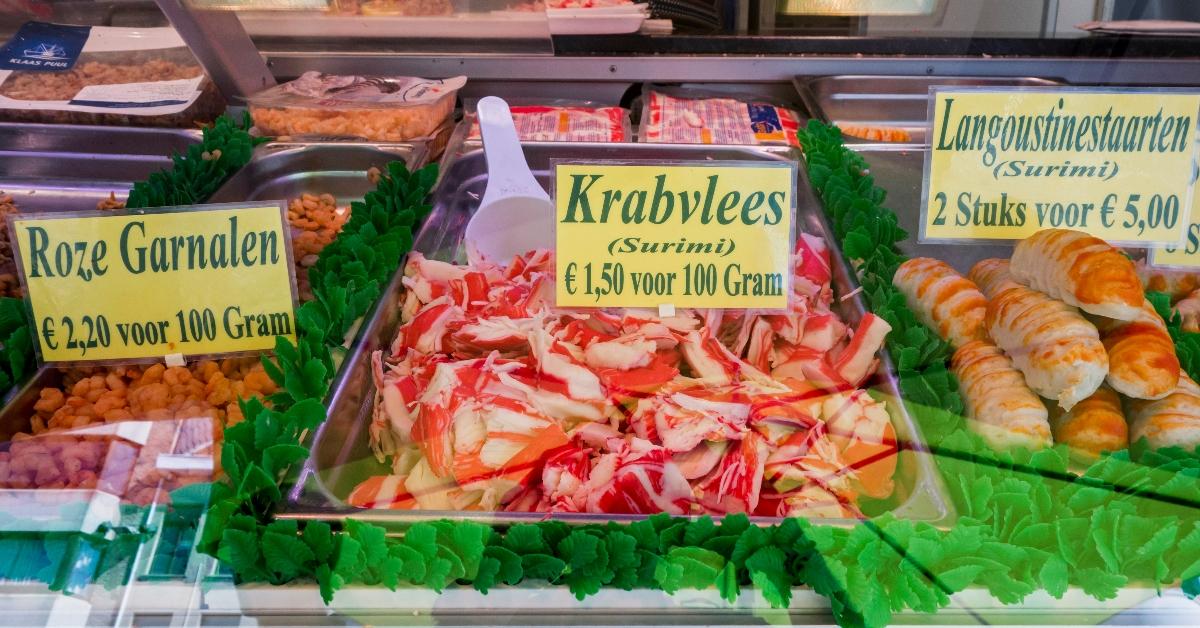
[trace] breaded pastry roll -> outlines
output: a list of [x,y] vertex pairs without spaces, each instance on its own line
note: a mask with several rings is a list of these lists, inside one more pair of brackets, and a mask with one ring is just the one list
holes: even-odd
[[1181,326],[1184,331],[1195,333],[1200,331],[1200,288],[1190,293],[1189,295],[1175,303],[1172,307],[1174,312],[1180,315],[1181,319]]
[[1027,385],[1041,396],[1055,400],[1065,410],[1069,410],[1078,402],[1094,393],[1108,373],[1108,358],[1096,328],[1074,308],[1032,289],[1019,286],[1004,291],[991,300],[986,310],[986,326],[991,339],[1012,359],[1015,366],[1024,374]]
[[1060,229],[1050,229],[1037,232],[1016,245],[1010,267],[1014,280],[1089,313],[1118,320],[1133,320],[1139,316],[1144,297],[1143,290],[1132,261],[1109,244],[1084,232]]
[[1144,300],[1141,317],[1133,321],[1125,322],[1093,317],[1099,331],[1109,359],[1109,371],[1105,381],[1117,391],[1130,398],[1143,399],[1160,399],[1175,389],[1179,382],[1180,363],[1176,355],[1174,342],[1167,331],[1165,324],[1149,302]]
[[1192,270],[1151,267],[1144,258],[1135,263],[1136,270],[1145,290],[1166,293],[1173,303],[1200,290],[1200,272]]
[[975,283],[986,297],[990,299],[1010,287],[1019,285],[1012,277],[1010,270],[1010,262],[1004,259],[992,258],[983,260],[974,265],[968,273],[968,278]]
[[1130,436],[1131,443],[1146,437],[1153,448],[1177,446],[1192,450],[1200,444],[1200,388],[1186,374],[1182,374],[1177,389],[1162,399],[1149,401],[1131,399],[1129,416]]
[[1120,397],[1110,388],[1102,386],[1094,394],[1080,402],[1068,412],[1062,410],[1052,403],[1049,409],[1051,426],[1056,443],[1065,443],[1077,454],[1090,458],[1098,457],[1102,451],[1117,451],[1127,448],[1129,443],[1128,428],[1122,408]]
[[973,340],[984,339],[983,320],[987,301],[974,283],[963,277],[945,262],[931,258],[913,258],[898,266],[892,282],[905,296],[908,305],[918,316],[922,322],[932,328],[945,340],[955,347],[959,347]]
[[1020,445],[1033,449],[1042,448],[1051,445],[1051,431],[1045,406],[1026,384],[1025,379],[1005,354],[997,347],[986,341],[973,341],[956,350],[951,365],[958,379],[968,415],[970,428],[982,437],[993,447],[999,449]]

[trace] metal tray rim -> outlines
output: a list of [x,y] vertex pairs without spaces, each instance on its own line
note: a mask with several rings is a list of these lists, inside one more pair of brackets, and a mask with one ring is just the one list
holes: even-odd
[[[917,82],[922,79],[976,80],[988,83],[1010,81],[1030,81],[1032,86],[1040,86],[1052,87],[1066,84],[1065,80],[1058,78],[1034,77],[1022,76],[1018,77],[974,75],[921,76],[904,75],[842,74],[838,75],[794,75],[792,82],[806,111],[800,113],[826,124],[831,124],[830,117],[822,105],[813,87],[815,83],[830,80],[840,81],[847,80],[871,81],[884,79],[891,80],[896,79]],[[843,142],[853,146],[884,144],[875,140],[862,139],[842,133]],[[885,143],[890,146],[923,146],[929,142],[914,141]],[[876,124],[891,128],[909,128],[905,125],[890,124]]]

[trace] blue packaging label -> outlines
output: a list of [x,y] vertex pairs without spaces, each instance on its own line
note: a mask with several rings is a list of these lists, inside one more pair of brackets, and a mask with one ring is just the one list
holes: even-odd
[[752,103],[747,105],[752,129],[755,134],[768,134],[781,132],[783,127],[775,107],[770,105]]
[[51,72],[60,72],[72,69],[90,34],[91,27],[63,25],[41,22],[27,22],[21,26],[16,35],[0,48],[0,69]]

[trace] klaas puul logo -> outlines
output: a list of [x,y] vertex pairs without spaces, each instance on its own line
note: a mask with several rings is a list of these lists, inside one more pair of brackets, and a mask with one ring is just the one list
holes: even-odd
[[61,45],[42,43],[31,49],[27,49],[23,51],[22,56],[26,58],[50,61],[58,61],[67,59],[65,50]]

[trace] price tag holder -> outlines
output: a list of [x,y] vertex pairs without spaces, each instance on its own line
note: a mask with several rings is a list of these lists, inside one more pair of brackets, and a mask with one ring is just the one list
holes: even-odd
[[785,162],[588,162],[555,161],[553,191],[556,208],[556,304],[561,307],[669,307],[786,309],[790,289],[795,207],[796,164]]
[[288,224],[283,203],[262,202],[110,212],[21,213],[8,216],[9,234],[15,248],[21,280],[27,294],[39,358],[48,364],[159,359],[175,353],[190,356],[257,352],[274,348],[276,335],[294,339],[296,293]]
[[929,99],[929,146],[926,151],[920,234],[921,242],[965,243],[981,240],[1017,240],[1049,227],[1083,230],[1115,244],[1142,246],[1178,245],[1184,239],[1193,195],[1197,121],[1200,110],[1200,92],[1158,89],[1030,88],[933,88]]

